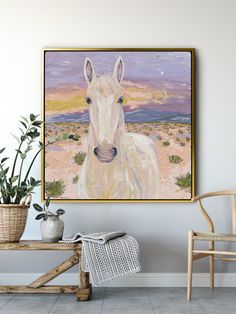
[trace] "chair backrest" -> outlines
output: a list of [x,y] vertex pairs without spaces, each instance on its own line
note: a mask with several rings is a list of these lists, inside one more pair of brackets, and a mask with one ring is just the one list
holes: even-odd
[[201,212],[206,221],[208,225],[208,228],[210,232],[214,232],[215,230],[213,222],[211,218],[203,206],[202,201],[202,199],[210,197],[219,196],[229,196],[231,197],[232,215],[232,233],[235,234],[236,234],[236,190],[227,190],[229,191],[224,191],[212,192],[200,195],[195,197],[193,201],[197,201]]

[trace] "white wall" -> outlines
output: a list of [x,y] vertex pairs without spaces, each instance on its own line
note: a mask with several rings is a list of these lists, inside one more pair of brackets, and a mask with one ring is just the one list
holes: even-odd
[[[8,145],[10,154],[15,144],[8,133],[16,131],[18,118],[22,114],[41,112],[41,49],[47,47],[195,47],[197,51],[196,91],[197,97],[196,108],[197,116],[196,147],[198,192],[235,188],[236,168],[236,144],[234,138],[236,131],[235,117],[236,113],[235,87],[236,53],[236,44],[235,37],[236,21],[235,16],[236,4],[235,0],[175,0],[147,0],[143,1],[129,0],[102,0],[96,1],[80,0],[0,0],[0,112],[1,118],[0,122],[1,146]],[[187,230],[191,228],[203,229],[205,226],[194,204],[62,204],[66,211],[65,219],[65,233],[69,235],[78,230],[102,230],[123,229],[136,237],[140,243],[142,251],[142,258],[145,272],[171,273],[186,272],[186,258]],[[13,252],[0,252],[0,272],[43,272],[63,257],[67,253]],[[24,238],[40,238],[39,224],[34,220],[35,212],[31,209]],[[229,223],[223,212],[218,210],[217,223],[229,228]],[[207,271],[207,263],[199,261],[194,270],[202,272]],[[39,159],[35,169],[35,176],[40,176],[40,164]],[[223,271],[235,271],[235,266],[227,264]],[[34,201],[39,201],[39,195],[35,194]],[[223,207],[227,206],[229,202],[223,201]]]

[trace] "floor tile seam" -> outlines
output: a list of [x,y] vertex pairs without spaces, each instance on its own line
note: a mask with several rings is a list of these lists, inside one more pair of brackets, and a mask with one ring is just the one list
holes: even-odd
[[105,300],[106,292],[106,288],[107,290],[106,286],[104,289],[103,296],[103,301],[102,302],[100,314],[104,313],[103,312],[103,308]]
[[147,292],[148,296],[151,306],[153,314],[155,314],[154,306],[150,295],[150,288],[147,288]]
[[49,312],[48,310],[48,314],[51,312],[54,306],[60,298],[61,296],[62,295],[58,295],[51,306]]
[[8,305],[14,298],[16,295],[12,295],[12,296],[4,305],[0,307],[0,312],[3,308],[4,310],[4,307]]

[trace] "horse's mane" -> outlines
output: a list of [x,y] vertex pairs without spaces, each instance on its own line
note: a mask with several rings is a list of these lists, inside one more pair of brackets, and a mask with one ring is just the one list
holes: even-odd
[[94,88],[96,88],[99,92],[99,90],[104,93],[104,92],[108,94],[111,93],[115,93],[119,92],[122,88],[118,81],[115,80],[112,75],[107,73],[100,76],[97,76],[93,83],[91,87]]

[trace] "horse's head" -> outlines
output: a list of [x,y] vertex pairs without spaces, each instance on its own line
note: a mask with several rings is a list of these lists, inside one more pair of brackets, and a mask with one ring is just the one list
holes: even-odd
[[85,80],[86,80],[88,86],[87,90],[86,101],[89,106],[89,112],[91,125],[95,139],[95,143],[93,150],[94,155],[102,162],[111,162],[119,152],[117,148],[119,131],[123,127],[124,121],[124,115],[122,107],[123,99],[123,91],[121,84],[124,74],[124,64],[122,59],[120,56],[114,66],[113,75],[103,75],[99,77],[96,76],[95,69],[91,61],[87,58],[85,62],[84,69]]

